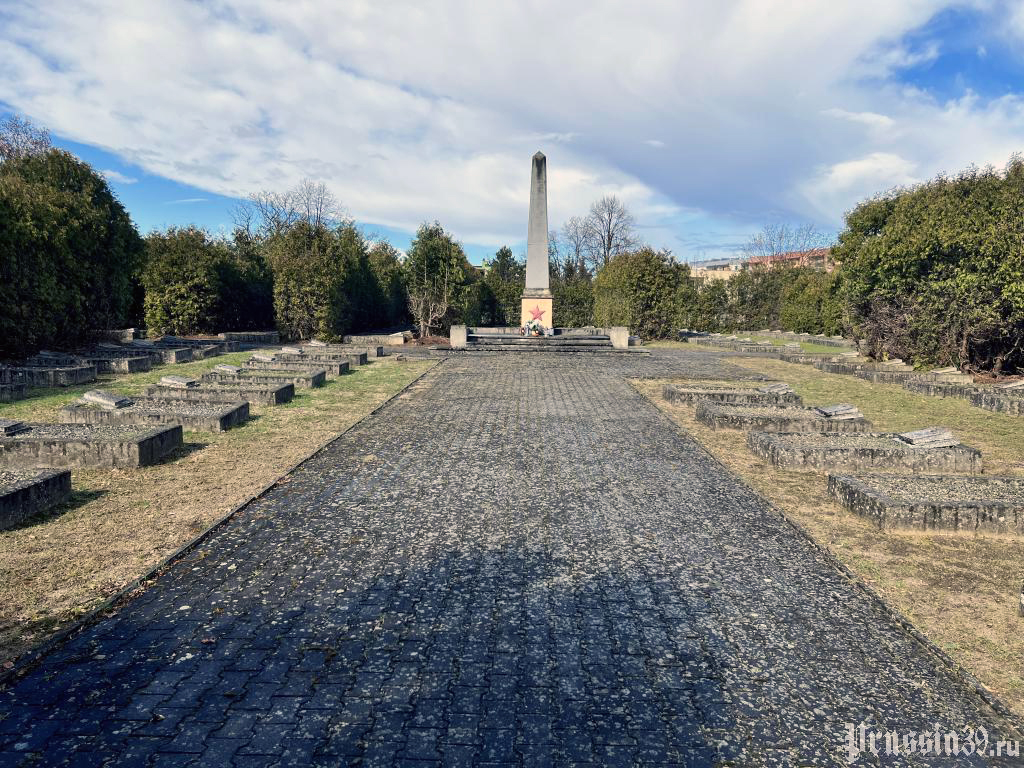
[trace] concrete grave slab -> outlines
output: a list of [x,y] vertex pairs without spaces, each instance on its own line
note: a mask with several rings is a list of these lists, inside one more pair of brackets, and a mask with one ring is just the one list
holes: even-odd
[[1000,391],[979,391],[971,393],[968,398],[972,405],[990,411],[1016,416],[1024,415],[1024,390],[1012,389]]
[[70,470],[50,469],[12,470],[0,469],[0,531],[20,524],[34,515],[44,511],[66,500],[72,491]]
[[16,373],[18,378],[17,382],[31,388],[51,388],[75,386],[96,381],[98,371],[96,365],[76,360],[73,364],[59,367],[33,366],[14,367],[6,370]]
[[154,425],[177,424],[189,429],[201,431],[224,431],[249,420],[249,403],[242,401],[231,403],[212,403],[177,400],[160,400],[147,397],[136,397],[131,405],[113,410],[85,402],[74,403],[63,407],[60,412],[61,418],[73,424],[132,425]]
[[0,385],[0,402],[12,402],[27,398],[27,385],[23,383],[5,383]]
[[199,386],[186,388],[170,387],[158,385],[147,388],[145,393],[148,398],[159,400],[182,400],[186,401],[230,403],[244,401],[260,405],[278,405],[293,400],[295,385],[289,382],[261,385],[246,385],[238,382],[231,384],[203,381]]
[[131,398],[123,395],[102,390],[91,390],[84,393],[81,399],[86,403],[99,406],[105,409],[116,409],[130,406],[133,402]]
[[695,413],[698,421],[715,429],[721,428],[778,432],[864,432],[870,429],[871,423],[863,418],[841,419],[827,418],[816,409],[782,405],[745,405],[699,401]]
[[1024,478],[945,475],[928,475],[906,476],[886,474],[850,475],[833,474],[828,477],[828,492],[851,512],[873,519],[880,529],[948,530],[969,532],[982,531],[1001,533],[1024,534]]
[[152,362],[149,356],[143,357],[131,357],[88,354],[83,356],[84,360],[95,366],[96,373],[115,373],[130,374],[150,371],[152,367]]
[[192,388],[200,386],[200,380],[194,378],[174,375],[160,377],[159,384],[163,387],[182,389]]
[[775,433],[750,431],[747,436],[747,445],[753,454],[779,468],[801,470],[841,470],[851,472],[879,470],[903,472],[980,474],[983,470],[981,451],[962,445],[929,448],[910,445],[891,433]]
[[237,372],[230,372],[214,370],[201,376],[204,382],[252,386],[270,385],[275,386],[285,383],[291,383],[297,388],[314,388],[323,386],[326,382],[326,371],[322,370],[311,372],[268,370],[257,370],[245,367]]
[[337,376],[348,372],[349,364],[348,360],[341,362],[333,362],[320,360],[303,362],[296,360],[284,360],[279,357],[270,362],[253,359],[246,362],[246,369],[254,371],[296,371],[312,373],[322,371],[329,375]]
[[704,400],[726,403],[749,404],[783,404],[802,405],[802,399],[786,386],[788,391],[769,391],[768,387],[761,386],[759,382],[741,382],[730,384],[719,384],[695,382],[668,383],[663,386],[663,396],[668,402],[677,403],[695,404],[699,401]]
[[53,467],[104,468],[130,468],[155,464],[168,454],[182,445],[182,429],[180,425],[166,426],[148,429],[140,426],[108,426],[73,424],[45,424],[29,423],[27,429],[10,436],[0,436],[0,467],[13,468]]

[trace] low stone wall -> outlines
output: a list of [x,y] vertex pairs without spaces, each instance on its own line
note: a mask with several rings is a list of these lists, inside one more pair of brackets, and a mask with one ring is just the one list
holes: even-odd
[[748,404],[775,404],[802,405],[801,397],[793,393],[768,393],[760,392],[755,389],[733,389],[682,385],[669,383],[663,386],[663,396],[668,402],[676,403],[695,404],[702,400],[725,403]]
[[246,368],[253,371],[296,371],[313,373],[319,371],[335,376],[349,372],[349,362],[328,362],[324,361],[296,362],[277,360],[270,362],[251,361],[246,361]]
[[715,429],[734,429],[776,432],[864,432],[870,429],[871,423],[863,418],[842,420],[826,418],[812,409],[795,406],[752,406],[705,401],[698,401],[695,414],[698,421]]
[[342,340],[346,343],[364,345],[371,345],[394,346],[404,345],[406,341],[405,334],[401,332],[390,334],[345,335]]
[[832,355],[825,355],[814,353],[807,353],[795,350],[788,350],[782,347],[779,353],[779,358],[784,361],[788,362],[813,365],[819,362],[824,362],[832,359]]
[[134,404],[123,408],[105,409],[91,404],[75,403],[63,407],[60,412],[61,418],[73,424],[129,425],[178,424],[189,429],[199,431],[224,431],[244,423],[249,419],[249,403],[244,401],[228,404],[162,400],[146,398],[133,398]]
[[306,344],[301,347],[306,353],[311,355],[322,354],[344,355],[351,354],[365,354],[369,360],[384,357],[387,353],[385,347],[380,345],[375,346],[371,345],[340,345],[332,344],[325,346],[314,346]]
[[934,383],[943,383],[956,384],[962,386],[973,386],[973,377],[962,374],[947,374],[925,373],[913,371],[894,371],[863,369],[853,374],[859,378],[875,383],[889,383],[902,385],[906,381],[913,380]]
[[368,354],[365,350],[357,351],[333,352],[327,351],[323,352],[313,351],[318,348],[307,348],[302,354],[295,354],[279,352],[274,353],[275,358],[280,361],[322,364],[320,363],[331,364],[347,362],[350,367],[358,367],[368,363]]
[[307,373],[299,372],[275,371],[271,370],[262,372],[249,369],[245,369],[240,373],[236,374],[232,373],[213,371],[202,375],[201,380],[208,382],[235,385],[240,384],[247,387],[264,385],[275,386],[285,383],[291,383],[297,388],[314,388],[323,386],[326,382],[326,371],[322,370]]
[[97,366],[90,364],[82,364],[68,367],[24,367],[11,369],[16,372],[21,383],[30,387],[49,388],[74,386],[95,381],[97,377]]
[[13,383],[9,384],[0,384],[0,402],[12,402],[23,399],[27,396],[27,386],[22,383]]
[[66,500],[72,491],[70,470],[39,469],[30,471],[14,472],[7,472],[0,470],[0,531],[20,524],[34,515],[44,511]]
[[878,469],[928,473],[945,472],[974,474],[983,472],[982,454],[976,449],[962,445],[949,447],[926,449],[910,445],[897,440],[894,434],[884,433],[816,433],[787,434],[758,432],[750,432],[747,436],[748,447],[753,454],[777,467],[801,470],[832,470],[861,471]]
[[985,531],[999,533],[1024,534],[1024,477],[989,477],[938,475],[905,476],[895,475],[864,475],[854,476],[829,474],[828,492],[850,511],[872,519],[880,529],[946,530],[966,532]]
[[198,387],[180,388],[156,385],[145,390],[146,397],[157,400],[234,403],[242,400],[261,405],[277,405],[293,400],[295,388],[294,383],[283,383],[279,386],[267,385],[263,387],[249,387],[225,385],[208,382]]
[[18,468],[49,467],[71,467],[95,469],[112,468],[131,468],[156,464],[167,454],[182,446],[183,440],[182,427],[178,425],[165,426],[149,430],[129,427],[94,427],[86,425],[56,425],[32,424],[28,431],[9,437],[0,437],[0,466]]
[[83,358],[95,367],[98,373],[130,373],[149,372],[152,367],[152,362],[149,356],[137,357],[99,356],[87,355]]
[[154,351],[159,354],[164,364],[179,364],[193,361],[195,357],[193,348],[187,347],[172,347],[168,348],[157,346]]
[[280,344],[280,334],[276,331],[244,331],[242,332],[224,332],[218,334],[218,338],[225,341],[246,344],[251,344],[268,346]]
[[985,391],[972,393],[969,398],[972,405],[994,412],[1004,413],[1015,416],[1021,416],[1024,411],[1024,391],[1017,390],[1015,394],[1005,393],[994,391]]

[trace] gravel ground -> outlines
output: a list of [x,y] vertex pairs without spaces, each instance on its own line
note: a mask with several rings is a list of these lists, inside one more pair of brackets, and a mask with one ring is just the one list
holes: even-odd
[[98,440],[109,440],[130,439],[146,432],[149,428],[130,425],[91,425],[69,424],[39,424],[35,423],[30,425],[30,429],[2,439],[22,439],[45,438]]
[[[134,404],[123,408],[115,409],[119,412],[142,411],[207,416],[216,416],[222,413],[228,406],[223,403],[209,403],[201,401],[193,401],[177,400],[173,401],[161,400],[150,400],[140,397],[132,397]],[[89,403],[81,403],[86,407],[95,410],[105,410],[100,406]]]
[[1024,504],[1024,478],[994,478],[963,476],[928,476],[888,477],[872,476],[859,478],[862,482],[892,498],[899,501],[956,502],[983,501],[998,501]]
[[[624,375],[736,375],[712,353],[698,352],[610,361],[605,356],[467,355],[447,360],[409,391],[324,449],[211,537],[115,614],[76,636],[0,696],[0,765],[385,765],[588,765],[787,766],[844,765],[845,723],[904,731],[957,730],[984,724],[990,734],[1006,734],[1008,724],[759,497],[725,470],[625,381]],[[898,765],[997,765],[978,757],[920,759],[915,756]]]
[[823,419],[826,418],[812,409],[798,406],[780,406],[772,405],[762,406],[740,405],[725,403],[709,403],[708,407],[721,409],[725,413],[730,415],[757,416],[776,416],[797,419]]
[[48,469],[28,470],[18,470],[4,469],[0,471],[0,492],[12,490],[17,487],[31,483],[42,475],[51,473],[53,470]]

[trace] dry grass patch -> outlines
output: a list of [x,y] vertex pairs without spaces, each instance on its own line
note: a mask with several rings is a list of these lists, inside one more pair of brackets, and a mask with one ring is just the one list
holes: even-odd
[[[962,665],[1018,713],[1024,716],[1024,621],[1016,612],[1024,570],[1024,540],[1012,536],[879,531],[870,521],[846,511],[827,495],[824,473],[779,470],[753,456],[747,449],[744,431],[713,430],[695,421],[693,407],[668,403],[661,396],[662,385],[670,380],[634,381],[635,386],[730,469],[826,547],[958,663]],[[856,404],[880,431],[900,431],[932,425],[949,425],[963,442],[983,450],[989,474],[1021,474],[1024,469],[1024,420],[971,407],[966,401],[926,397],[889,385],[873,384],[853,377],[825,374],[810,367],[773,360],[734,358],[729,361],[790,384],[809,406],[848,402]]]
[[[0,532],[0,660],[13,659],[147,571],[266,484],[273,481],[300,459],[326,443],[429,368],[437,361],[398,362],[385,358],[328,381],[324,388],[297,390],[293,402],[277,406],[252,406],[253,421],[224,433],[185,432],[185,446],[158,466],[129,470],[73,470],[73,499],[47,516],[13,530]],[[79,387],[0,407],[0,418],[58,422],[57,410],[89,387]],[[221,362],[241,362],[251,353],[245,352],[185,365],[163,367],[159,372],[119,377],[96,386],[134,393],[171,372],[195,376]]]

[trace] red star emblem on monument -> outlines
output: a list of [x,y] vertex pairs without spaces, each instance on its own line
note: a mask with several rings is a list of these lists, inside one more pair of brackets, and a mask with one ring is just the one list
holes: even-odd
[[539,305],[535,305],[533,309],[529,310],[532,316],[532,320],[540,321],[546,311],[539,308]]

